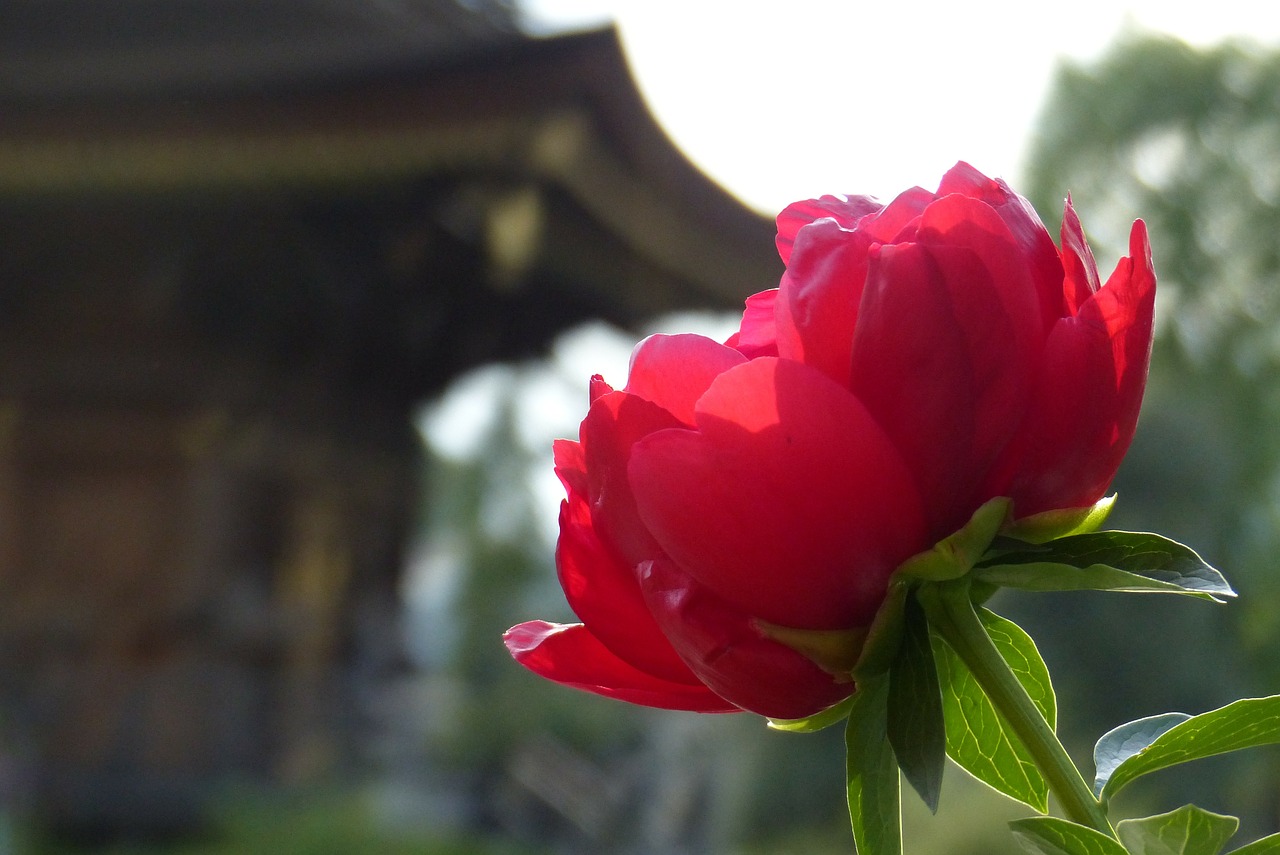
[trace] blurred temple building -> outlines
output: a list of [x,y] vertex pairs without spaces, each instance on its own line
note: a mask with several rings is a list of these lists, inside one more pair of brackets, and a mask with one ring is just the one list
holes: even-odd
[[596,316],[625,326],[676,308],[729,307],[778,281],[771,226],[697,172],[660,131],[638,95],[612,30],[538,39],[522,34],[515,11],[500,2],[449,0],[7,0],[0,8],[0,773],[16,776],[28,810],[58,828],[107,833],[185,828],[218,785],[234,780],[286,786],[358,773],[366,703],[398,663],[398,585],[420,477],[413,410],[469,366],[536,353],[569,325]]

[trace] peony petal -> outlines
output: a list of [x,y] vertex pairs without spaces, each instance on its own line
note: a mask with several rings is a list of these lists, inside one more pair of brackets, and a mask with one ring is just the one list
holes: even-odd
[[1011,493],[1018,518],[1048,510],[1089,506],[1103,496],[1132,440],[1149,367],[1155,292],[1155,278],[1145,224],[1137,220],[1130,234],[1130,257],[1122,259],[1106,284],[1083,304],[1077,317],[1061,319],[1046,344],[1042,373],[1024,431],[1023,452]]
[[553,451],[554,470],[565,489],[567,494],[580,493],[586,496],[588,489],[588,481],[585,469],[585,463],[581,443],[570,440],[558,439],[553,441],[552,447]]
[[761,356],[777,356],[777,329],[775,319],[775,306],[779,289],[772,289],[754,294],[747,298],[742,321],[739,330],[726,341],[726,346],[733,347],[749,359]]
[[1131,417],[1135,423],[1148,376],[1153,336],[1156,280],[1147,228],[1143,220],[1136,220],[1131,228],[1129,257],[1121,260],[1106,283],[1092,299],[1093,306],[1084,306],[1079,316],[1083,322],[1104,322],[1113,332],[1113,349],[1118,387],[1122,401],[1121,418]]
[[504,642],[512,656],[522,665],[542,677],[565,685],[636,704],[667,709],[703,712],[737,712],[738,708],[726,702],[704,686],[694,686],[669,682],[640,671],[615,656],[582,624],[552,624],[542,621],[530,621],[511,628],[504,635]]
[[941,538],[962,526],[980,501],[979,493],[988,471],[1016,431],[1030,396],[1030,379],[1037,354],[1027,352],[1027,325],[1038,326],[1038,318],[1009,294],[1019,288],[1028,289],[1024,271],[987,258],[963,246],[932,246],[921,243],[885,246],[873,255],[854,348],[852,389],[892,440],[916,478],[925,506],[931,540]]
[[843,386],[848,382],[853,338],[866,271],[866,260],[871,238],[862,232],[846,230],[833,220],[821,220],[804,229],[798,236],[790,264],[782,279],[776,314],[778,354],[782,357],[811,365]]
[[850,197],[826,195],[821,198],[801,201],[787,206],[776,218],[777,230],[776,245],[784,264],[788,264],[796,237],[800,230],[819,219],[833,218],[841,227],[852,229],[861,218],[880,209],[881,205],[876,199],[866,196],[854,196]]
[[1028,201],[1013,191],[1003,180],[989,178],[968,164],[961,161],[944,176],[938,191],[939,196],[958,194],[990,206],[1004,222],[1032,276],[1042,309],[1042,328],[1045,334],[1062,314],[1063,266],[1057,248],[1039,216]]
[[560,583],[570,606],[578,617],[602,643],[621,659],[648,673],[674,682],[697,683],[658,628],[644,601],[635,572],[602,543],[594,532],[589,507],[584,496],[574,494],[561,506],[560,533],[556,551],[556,563]]
[[859,225],[859,229],[871,242],[890,243],[900,240],[910,240],[914,235],[914,224],[927,207],[936,199],[935,195],[920,187],[914,187],[900,194],[882,211],[875,215],[865,218]]
[[868,253],[875,243],[887,243],[904,235],[913,236],[915,225],[935,196],[919,187],[901,193],[885,208],[862,217],[853,228],[833,219],[816,221],[798,234],[783,278],[775,315],[778,356],[810,364],[843,385],[848,383],[853,338],[866,275]]
[[882,600],[889,575],[899,563],[925,545],[919,499],[912,478],[890,442],[857,400],[816,370],[788,360],[761,357],[720,375],[697,405],[698,430],[669,430],[651,434],[636,444],[628,470],[640,515],[668,557],[735,608],[775,624],[804,629],[839,629],[868,624]]
[[660,554],[660,550],[638,516],[627,474],[627,467],[634,442],[653,432],[683,425],[678,419],[656,404],[625,392],[611,392],[596,398],[579,428],[587,476],[587,495],[591,504],[597,533],[630,567]]
[[936,194],[940,197],[957,194],[986,203],[989,206],[994,207],[1007,203],[1014,194],[1005,182],[987,176],[965,161],[959,161],[944,175]]
[[849,678],[838,679],[801,654],[766,637],[752,625],[751,620],[706,590],[667,561],[654,561],[641,566],[641,581],[647,601],[658,621],[690,668],[713,692],[742,708],[775,719],[797,719],[812,715],[846,698],[855,687]]
[[[982,282],[993,288],[1012,325],[1010,332],[1015,338],[1013,343],[1023,356],[1019,363],[1005,368],[1025,369],[1042,348],[1045,332],[1040,301],[1033,285],[1032,259],[1024,252],[1003,217],[985,203],[960,196],[950,196],[930,205],[920,219],[917,235],[920,243],[971,249],[990,273]],[[1046,232],[1044,234],[1053,262],[1057,264],[1057,252]],[[1060,282],[1054,282],[1055,294],[1060,293]]]
[[589,402],[593,402],[604,395],[614,391],[613,387],[603,380],[602,376],[597,374],[591,377],[589,383]]
[[746,358],[736,350],[700,335],[684,334],[680,335],[653,335],[645,339],[633,350],[628,379],[625,391],[657,404],[685,424],[693,426],[694,405],[717,376],[735,365],[745,362]]
[[1095,259],[1085,237],[1081,223],[1068,195],[1065,205],[1061,229],[1062,259],[1065,275],[1063,286],[1065,302],[1064,311],[1065,316],[1076,316],[1083,305],[1101,287]]

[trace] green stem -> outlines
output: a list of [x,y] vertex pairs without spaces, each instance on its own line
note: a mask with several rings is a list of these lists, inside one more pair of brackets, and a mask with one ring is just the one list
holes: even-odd
[[1096,830],[1114,839],[1116,835],[1105,812],[1065,750],[1055,733],[997,649],[975,611],[966,579],[922,585],[920,599],[930,622],[966,665],[995,707],[1006,720],[1031,755],[1068,819]]

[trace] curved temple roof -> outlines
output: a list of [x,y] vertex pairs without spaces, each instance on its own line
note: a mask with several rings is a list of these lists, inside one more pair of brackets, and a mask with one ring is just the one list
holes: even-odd
[[249,187],[342,187],[482,175],[563,198],[655,272],[642,292],[621,293],[615,271],[591,270],[567,253],[558,260],[574,277],[602,289],[622,304],[603,313],[620,322],[654,311],[714,305],[737,307],[744,295],[775,285],[780,269],[772,245],[773,223],[751,211],[691,165],[659,128],[636,90],[616,36],[610,29],[546,39],[528,38],[512,27],[513,16],[501,3],[405,2],[332,3],[321,0],[114,0],[18,0],[0,5],[0,107],[7,118],[0,128],[0,202],[81,194],[197,193]]

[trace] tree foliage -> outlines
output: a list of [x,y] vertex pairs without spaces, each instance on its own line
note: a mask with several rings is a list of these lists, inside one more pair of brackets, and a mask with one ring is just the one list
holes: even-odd
[[[1170,532],[1200,548],[1211,562],[1228,569],[1242,599],[1226,609],[1202,613],[1162,600],[1150,609],[1078,598],[1071,631],[1046,640],[1082,689],[1107,680],[1109,702],[1093,712],[1101,720],[1076,723],[1082,731],[1169,709],[1203,709],[1274,683],[1280,672],[1273,653],[1280,641],[1280,576],[1274,569],[1280,547],[1280,359],[1280,127],[1280,53],[1237,42],[1202,51],[1168,38],[1129,34],[1095,64],[1063,66],[1042,114],[1024,186],[1043,215],[1059,209],[1068,191],[1087,223],[1103,277],[1125,249],[1129,223],[1140,216],[1149,224],[1158,280],[1157,333],[1147,397],[1134,446],[1116,484],[1120,497],[1115,526]],[[1134,662],[1169,664],[1151,674],[1107,654],[1084,651],[1078,639],[1095,627],[1120,632]],[[1231,784],[1246,777],[1240,768],[1219,767],[1222,798],[1240,804],[1236,790],[1273,791],[1276,786]],[[1259,812],[1275,810],[1255,797]]]

